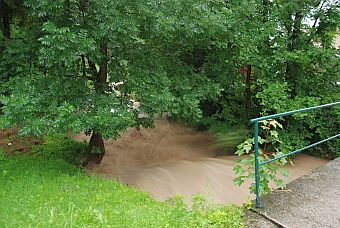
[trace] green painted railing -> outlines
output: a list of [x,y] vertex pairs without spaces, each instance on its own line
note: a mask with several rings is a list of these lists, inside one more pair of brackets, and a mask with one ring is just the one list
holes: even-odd
[[332,139],[336,138],[340,136],[340,134],[335,135],[328,138],[312,144],[297,150],[290,152],[284,154],[284,155],[276,157],[272,159],[259,163],[258,157],[259,155],[258,137],[259,129],[259,121],[281,117],[295,114],[296,113],[304,112],[312,110],[324,108],[333,106],[338,105],[340,104],[340,102],[334,102],[336,103],[331,103],[323,105],[295,110],[282,113],[275,114],[252,119],[250,121],[251,124],[254,124],[254,135],[255,163],[255,174],[256,196],[256,205],[257,207],[261,207],[260,195],[260,177],[259,170],[260,166],[264,165],[271,162],[275,161],[288,156],[293,155],[307,149],[328,141]]

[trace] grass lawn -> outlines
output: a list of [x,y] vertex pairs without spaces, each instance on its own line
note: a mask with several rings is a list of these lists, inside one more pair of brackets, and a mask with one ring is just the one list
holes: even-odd
[[96,227],[100,226],[127,227],[242,227],[242,209],[235,206],[229,206],[206,209],[204,200],[199,200],[192,210],[186,209],[181,200],[176,199],[169,203],[156,202],[145,193],[128,187],[114,181],[85,175],[83,171],[57,157],[20,155],[7,157],[0,153],[0,227],[75,227],[79,226]]

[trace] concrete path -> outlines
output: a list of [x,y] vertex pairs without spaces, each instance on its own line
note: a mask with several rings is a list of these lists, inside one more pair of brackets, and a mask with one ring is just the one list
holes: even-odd
[[316,169],[310,174],[301,177],[287,185],[287,190],[277,190],[269,194],[261,199],[262,208],[254,208],[254,211],[247,212],[245,217],[246,221],[246,226],[251,227],[290,227],[294,228],[309,227],[317,228],[322,227],[340,227],[340,157]]

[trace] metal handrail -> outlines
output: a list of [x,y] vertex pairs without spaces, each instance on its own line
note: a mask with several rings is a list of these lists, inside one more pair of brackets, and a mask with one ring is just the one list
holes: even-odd
[[296,113],[308,111],[338,105],[340,104],[340,102],[334,102],[336,103],[331,103],[312,107],[295,110],[276,114],[266,116],[253,119],[251,119],[249,123],[254,124],[254,135],[255,163],[255,171],[256,203],[256,207],[261,207],[260,192],[260,180],[259,167],[263,165],[280,159],[288,156],[293,155],[307,149],[328,141],[332,139],[336,138],[340,136],[340,134],[335,135],[328,138],[315,143],[314,143],[302,148],[285,154],[260,163],[259,162],[258,158],[259,154],[258,137],[259,129],[259,121],[265,120],[268,119],[272,119],[284,116],[292,115]]

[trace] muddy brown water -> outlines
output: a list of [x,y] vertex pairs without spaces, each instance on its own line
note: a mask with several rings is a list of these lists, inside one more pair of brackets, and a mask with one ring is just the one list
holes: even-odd
[[[100,165],[90,164],[87,168],[89,173],[104,175],[111,178],[117,179],[121,182],[147,192],[153,197],[158,200],[163,201],[173,197],[179,194],[184,196],[186,203],[190,204],[192,196],[198,193],[204,196],[214,203],[233,203],[239,205],[253,198],[248,189],[250,183],[249,182],[240,187],[234,186],[232,181],[235,176],[232,169],[235,161],[239,157],[232,155],[215,157],[224,149],[216,146],[213,135],[207,132],[197,131],[186,127],[178,123],[169,122],[164,119],[155,121],[155,128],[149,129],[143,129],[138,133],[132,128],[125,133],[116,141],[109,140],[105,142],[106,149],[106,153]],[[302,154],[294,157],[293,161],[294,165],[286,165],[289,172],[289,178],[284,182],[289,182],[297,178],[310,172],[314,169],[328,162],[325,160]],[[84,135],[80,135],[75,138],[79,141],[87,137]]]

